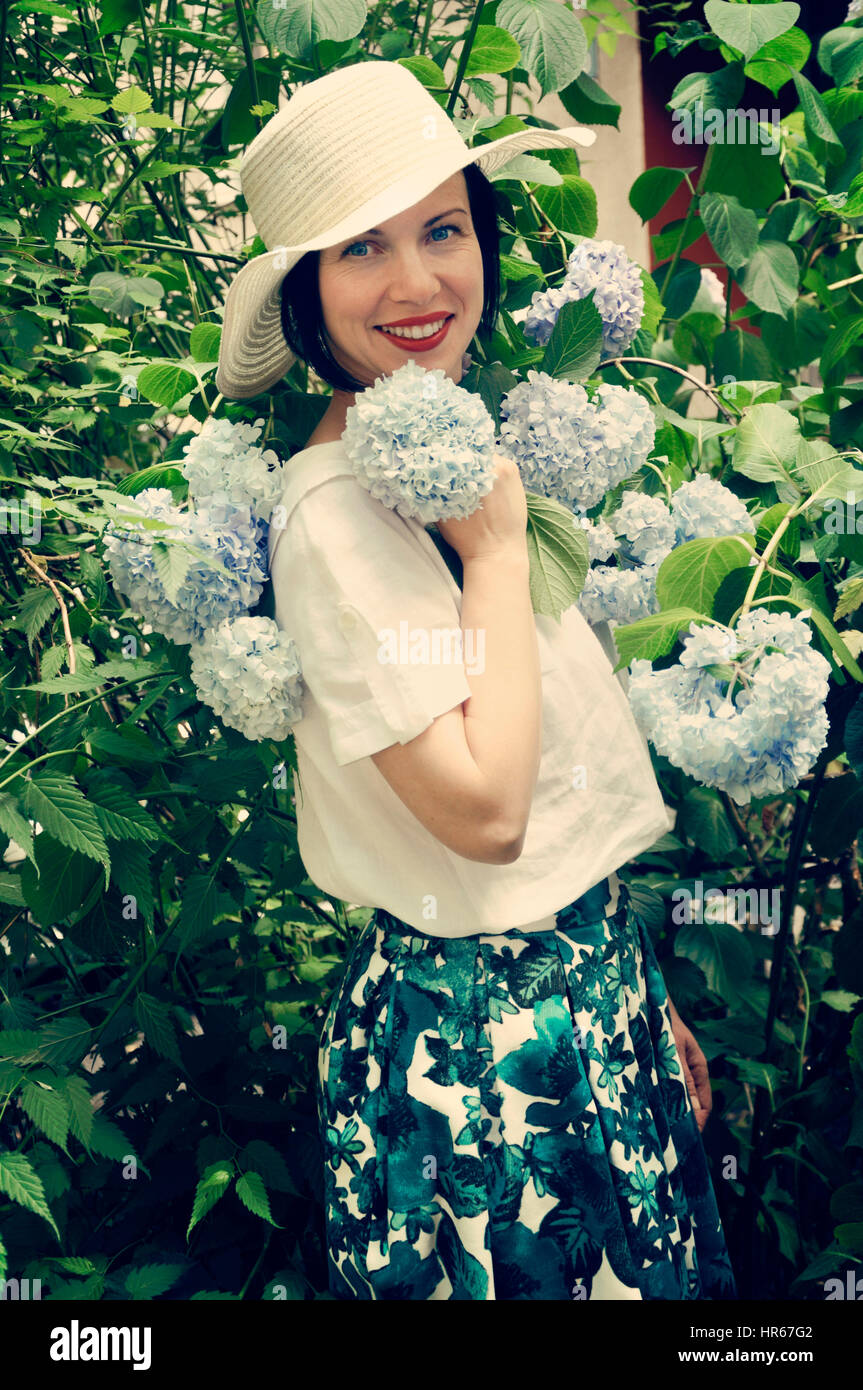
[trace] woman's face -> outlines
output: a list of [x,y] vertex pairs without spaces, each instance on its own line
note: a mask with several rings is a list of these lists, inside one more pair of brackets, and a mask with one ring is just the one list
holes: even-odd
[[[319,287],[324,326],[334,358],[357,380],[371,386],[379,377],[391,374],[411,358],[427,369],[441,368],[456,383],[462,376],[462,358],[477,329],[482,314],[484,294],[481,248],[473,227],[464,174],[460,170],[420,202],[383,222],[379,229],[319,251]],[[423,342],[404,337],[393,340],[379,326],[397,324],[408,318],[448,319],[441,341],[437,334],[426,351]]]

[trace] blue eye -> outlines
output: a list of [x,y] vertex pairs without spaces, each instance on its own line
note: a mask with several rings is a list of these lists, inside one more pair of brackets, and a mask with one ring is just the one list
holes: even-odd
[[[454,224],[443,224],[431,229],[430,234],[441,231],[451,231],[461,235],[461,228]],[[368,241],[361,240],[355,242],[350,245],[342,252],[342,256],[348,256],[357,247],[361,247],[368,246]],[[452,238],[446,237],[443,242],[449,241]],[[366,256],[353,258],[367,258]]]

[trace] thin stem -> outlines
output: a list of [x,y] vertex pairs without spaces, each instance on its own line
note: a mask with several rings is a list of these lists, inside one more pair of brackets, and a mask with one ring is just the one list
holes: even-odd
[[625,363],[637,363],[653,365],[674,372],[690,381],[699,390],[706,394],[730,423],[735,423],[735,418],[714,391],[689,372],[672,364],[663,362],[657,359],[633,356],[623,356],[617,358],[609,359],[600,363],[597,370],[603,370],[607,367],[619,365]]
[[695,213],[696,205],[704,187],[715,147],[711,143],[706,154],[699,179],[689,205],[686,218],[676,247],[660,292],[660,298],[665,304],[665,296],[678,264],[683,250],[686,244],[686,237],[693,217]]
[[434,0],[428,0],[425,16],[423,31],[418,51],[419,55],[424,55],[426,50],[434,5]]
[[483,7],[483,0],[477,0],[469,31],[463,43],[455,78],[446,109],[449,114],[453,112],[475,37]]
[[253,98],[253,105],[259,105],[260,98],[249,33],[243,0],[235,0],[235,5],[248,74]]

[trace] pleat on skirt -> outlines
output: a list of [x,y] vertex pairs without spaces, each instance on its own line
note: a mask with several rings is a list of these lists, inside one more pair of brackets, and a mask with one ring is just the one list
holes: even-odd
[[336,1298],[416,1300],[735,1299],[737,1292],[706,1157],[671,1030],[667,994],[647,930],[616,872],[557,913],[554,930],[445,938],[427,935],[379,908],[353,946],[320,1035],[317,1101],[325,1159],[325,1209],[329,1290]]

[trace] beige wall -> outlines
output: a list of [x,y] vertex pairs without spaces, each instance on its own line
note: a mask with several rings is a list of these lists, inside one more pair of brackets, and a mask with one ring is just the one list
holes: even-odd
[[[591,148],[579,153],[583,173],[597,191],[599,217],[597,237],[621,243],[634,259],[649,267],[650,250],[647,228],[629,204],[628,194],[634,180],[645,168],[644,128],[641,88],[640,44],[638,39],[619,36],[614,57],[609,57],[598,49],[594,50],[595,80],[623,106],[618,129],[608,126],[594,126],[598,137]],[[556,94],[537,101],[535,113],[561,127],[574,121]],[[634,28],[638,18],[629,7],[617,4]]]

